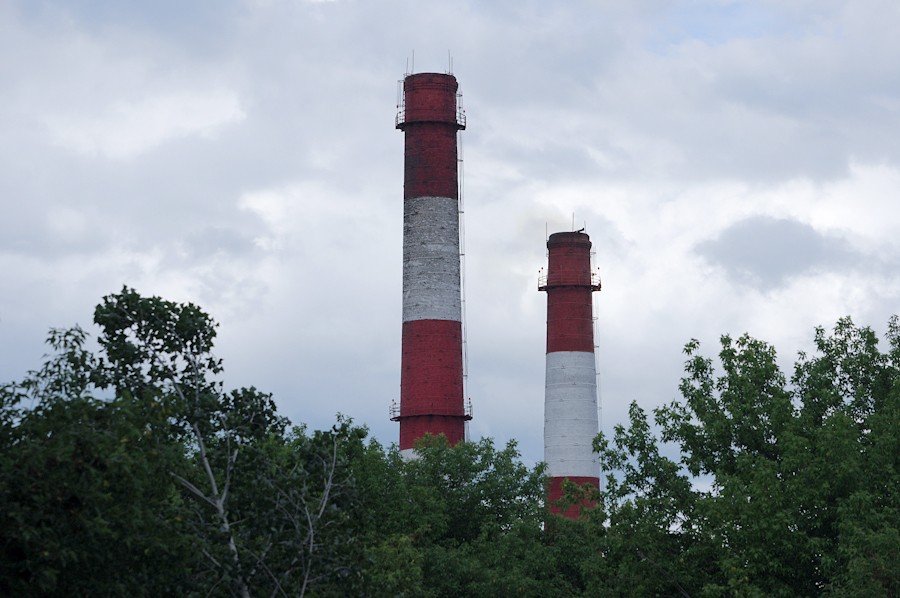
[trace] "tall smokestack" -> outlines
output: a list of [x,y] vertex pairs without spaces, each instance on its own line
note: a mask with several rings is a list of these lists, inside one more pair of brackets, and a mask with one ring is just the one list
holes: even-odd
[[589,236],[581,232],[561,232],[550,235],[547,245],[549,257],[547,276],[539,281],[539,290],[547,292],[547,341],[545,398],[544,457],[550,478],[547,498],[553,512],[572,518],[578,518],[581,505],[574,505],[564,511],[552,505],[563,495],[563,482],[566,478],[578,485],[589,484],[599,489],[599,463],[592,450],[592,441],[598,433],[598,415],[592,308],[592,292],[600,290],[599,280],[592,280]]
[[416,440],[425,434],[444,434],[452,445],[465,439],[465,422],[471,418],[465,411],[463,392],[462,316],[461,309],[458,163],[457,156],[457,132],[465,128],[465,119],[457,100],[458,80],[451,74],[419,73],[406,76],[402,86],[402,103],[399,108],[396,125],[405,135],[403,272],[403,311],[400,408],[391,418],[400,422],[400,450],[411,451]]

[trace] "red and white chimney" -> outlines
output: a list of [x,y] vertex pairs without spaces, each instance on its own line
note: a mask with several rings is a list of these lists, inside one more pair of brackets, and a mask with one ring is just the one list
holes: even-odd
[[403,270],[403,311],[400,408],[391,418],[400,423],[400,449],[409,455],[416,440],[426,434],[444,434],[452,445],[465,439],[465,424],[470,418],[464,407],[463,371],[458,165],[457,132],[465,128],[464,114],[458,104],[458,80],[451,74],[419,73],[406,76],[402,84],[402,99],[395,126],[405,133]]
[[547,332],[544,443],[544,456],[550,478],[547,498],[553,512],[569,518],[578,518],[581,505],[573,505],[564,512],[553,504],[563,495],[563,482],[566,478],[578,485],[589,484],[599,489],[599,462],[591,447],[598,432],[597,382],[593,332],[592,293],[600,290],[599,280],[592,279],[589,235],[580,232],[561,232],[550,235],[548,242],[548,268],[546,277],[539,280],[539,290],[547,292]]

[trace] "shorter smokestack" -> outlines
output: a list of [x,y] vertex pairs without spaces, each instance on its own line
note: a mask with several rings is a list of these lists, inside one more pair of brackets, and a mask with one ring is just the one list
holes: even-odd
[[589,484],[599,489],[599,462],[591,446],[599,430],[593,330],[592,293],[600,290],[599,280],[592,278],[590,253],[591,243],[588,235],[581,232],[562,232],[550,235],[547,245],[549,257],[547,275],[539,280],[539,290],[547,292],[547,337],[545,398],[544,457],[550,478],[547,499],[553,512],[569,518],[577,518],[582,505],[574,505],[564,511],[553,505],[563,496],[563,482],[567,479],[578,485]]

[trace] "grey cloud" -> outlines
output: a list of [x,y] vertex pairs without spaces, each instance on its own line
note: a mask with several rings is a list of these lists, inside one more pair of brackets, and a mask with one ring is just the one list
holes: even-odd
[[80,27],[94,34],[125,26],[132,31],[138,31],[155,36],[162,35],[181,43],[188,43],[198,52],[220,51],[226,43],[222,30],[227,29],[231,20],[242,11],[241,2],[233,0],[198,0],[190,2],[175,0],[156,0],[152,2],[98,2],[90,0],[66,0],[62,2],[51,0],[17,3],[20,13],[25,19],[42,25],[50,21],[76,21]]
[[89,255],[108,250],[113,238],[99,220],[95,211],[90,209],[85,210],[70,208],[60,204],[46,206],[33,205],[18,207],[16,213],[0,219],[0,254],[28,257],[51,261],[74,255]]
[[[532,0],[451,3],[270,1],[115,3],[0,0],[0,42],[7,78],[0,99],[0,259],[8,289],[0,301],[0,380],[16,377],[40,357],[45,326],[89,321],[90,307],[125,281],[144,292],[197,301],[222,320],[221,352],[236,383],[266,386],[294,420],[329,426],[336,409],[352,414],[388,443],[397,436],[385,408],[398,391],[399,369],[403,137],[393,127],[395,85],[410,49],[416,49],[416,70],[444,70],[450,48],[470,119],[463,137],[466,154],[467,302],[472,391],[479,419],[496,437],[519,437],[530,458],[539,458],[545,299],[534,289],[537,270],[544,262],[544,223],[586,219],[608,287],[601,296],[601,316],[627,326],[601,335],[607,396],[624,398],[607,412],[615,424],[632,396],[651,405],[672,393],[680,360],[680,343],[707,330],[750,327],[756,313],[694,313],[697,297],[684,292],[654,320],[652,300],[617,301],[635,278],[614,279],[612,265],[633,259],[636,272],[644,260],[644,224],[631,226],[621,210],[605,210],[604,185],[622,182],[638,196],[656,197],[658,187],[690,197],[693,183],[727,178],[746,187],[841,177],[848,163],[898,165],[898,69],[872,57],[898,54],[897,17],[884,6],[807,3],[800,9],[775,2],[754,4],[706,2],[672,8],[659,0],[604,4],[588,0],[554,4]],[[43,125],[49,116],[99,120],[111,106],[179,92],[236,96],[243,117],[206,134],[171,136],[128,159],[110,160],[54,146]],[[798,222],[765,220],[738,223],[695,250],[734,279],[774,286],[803,271],[890,266],[886,260],[870,262],[846,241]],[[241,197],[296,186],[317,191],[294,215],[280,242],[259,250],[253,240],[278,234],[241,205]],[[527,394],[521,418],[532,426],[527,433],[502,413]],[[888,244],[887,235],[855,228],[861,243]],[[556,198],[572,185],[586,194],[577,206]],[[887,282],[877,305],[896,304],[896,287]],[[66,214],[84,214],[83,226],[64,227]],[[669,275],[679,277],[685,267],[679,254]],[[328,226],[341,226],[341,235],[320,234]],[[706,292],[728,288],[716,279]],[[762,250],[752,240],[767,237]],[[654,331],[635,338],[634,329]]]
[[867,256],[854,250],[850,244],[840,236],[820,232],[808,224],[795,220],[774,218],[769,216],[754,216],[739,221],[727,227],[716,238],[696,244],[695,250],[709,262],[724,269],[726,273],[732,280],[744,284],[758,286],[768,290],[782,286],[792,277],[815,271],[832,271],[846,268],[862,261]]
[[247,218],[244,228],[233,228],[218,226],[210,226],[189,235],[186,240],[185,246],[191,259],[201,259],[208,258],[216,254],[223,254],[230,257],[241,257],[256,253],[260,250],[254,242],[253,228],[259,228],[261,233],[262,228],[254,225],[259,224]]

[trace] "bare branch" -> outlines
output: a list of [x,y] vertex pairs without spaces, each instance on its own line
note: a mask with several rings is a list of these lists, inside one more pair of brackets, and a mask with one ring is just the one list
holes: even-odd
[[203,549],[202,554],[208,558],[217,568],[221,568],[221,565],[218,560],[213,557],[207,550]]
[[209,498],[193,484],[184,478],[172,472],[169,473],[177,480],[186,488],[198,497],[209,504],[214,507],[216,506],[215,502]]
[[272,592],[270,596],[275,596],[280,593],[283,596],[287,596],[287,595],[278,579],[271,570],[265,563],[262,556],[260,556],[257,561],[258,565],[260,565],[266,573],[271,579],[275,585],[275,587]]

